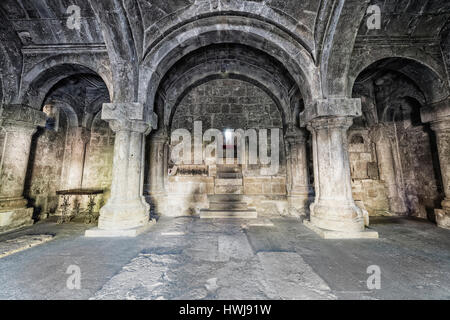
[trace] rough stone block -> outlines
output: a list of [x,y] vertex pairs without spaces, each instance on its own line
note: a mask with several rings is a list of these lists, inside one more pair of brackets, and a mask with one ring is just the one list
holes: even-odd
[[303,222],[305,226],[316,233],[321,237],[325,239],[378,239],[379,237],[378,232],[370,230],[366,230],[361,232],[345,232],[333,231],[320,228],[316,227],[308,220],[304,220]]

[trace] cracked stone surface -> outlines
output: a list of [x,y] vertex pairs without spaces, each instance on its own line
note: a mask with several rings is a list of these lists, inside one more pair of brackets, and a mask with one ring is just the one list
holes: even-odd
[[52,240],[53,236],[51,235],[26,235],[0,242],[0,258],[7,256],[14,253],[22,251],[43,243]]
[[[45,222],[0,237],[1,242],[29,234],[55,234],[53,240],[0,259],[0,299],[230,299],[450,299],[450,242],[449,231],[420,220],[407,218],[378,217],[372,220],[372,226],[382,237],[377,240],[324,240],[303,226],[299,220],[288,218],[270,219],[274,226],[250,226],[244,221],[205,220],[192,218],[161,219],[147,232],[133,239],[83,238],[84,225],[73,223],[62,225]],[[65,273],[69,265],[78,265],[81,271],[81,290],[70,290],[65,286],[69,275]],[[371,265],[378,265],[381,270],[381,290],[367,289],[367,268]]]

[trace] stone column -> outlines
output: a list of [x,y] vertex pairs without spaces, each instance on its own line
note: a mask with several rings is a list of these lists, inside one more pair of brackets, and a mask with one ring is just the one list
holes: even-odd
[[165,183],[167,172],[167,145],[169,140],[166,132],[161,131],[151,136],[150,143],[151,143],[150,150],[150,169],[149,171],[150,175],[149,179],[150,185],[150,192],[155,195],[160,194],[164,194],[166,191],[165,187]]
[[71,143],[71,155],[69,165],[69,169],[67,178],[66,189],[75,189],[82,188],[82,184],[84,168],[87,142],[88,144],[90,137],[90,130],[83,127],[70,128],[70,139],[69,143]]
[[4,105],[2,111],[0,119],[1,125],[5,131],[5,135],[4,144],[1,149],[2,154],[0,166],[0,232],[20,227],[26,225],[32,224],[32,220],[33,208],[27,208],[27,200],[23,198],[24,186],[28,165],[32,136],[36,131],[38,126],[45,126],[46,117],[45,113],[36,110],[24,105]]
[[366,237],[375,238],[379,236],[376,232],[364,232],[364,219],[362,210],[353,202],[347,136],[347,132],[353,121],[354,117],[361,115],[361,99],[336,99],[318,100],[313,107],[307,108],[301,116],[302,122],[306,122],[312,134],[316,198],[310,209],[310,222],[304,223],[324,238],[361,238]]
[[301,215],[306,215],[310,192],[308,169],[306,145],[306,132],[303,130],[293,125],[288,128],[285,137],[286,144],[287,170],[287,183],[288,201],[290,209]]
[[98,229],[86,231],[86,236],[135,236],[149,224],[149,212],[150,208],[143,196],[143,181],[145,137],[151,130],[151,125],[155,120],[145,117],[143,104],[137,103],[109,103],[103,105],[102,114],[102,119],[108,121],[111,128],[115,133],[111,194],[105,206],[100,209],[100,215]]
[[392,144],[395,138],[394,134],[395,134],[390,126],[383,124],[377,124],[370,129],[370,135],[371,139],[375,144],[378,163],[380,171],[380,179],[384,182],[387,189],[388,198],[390,210],[393,213],[400,215],[404,215],[408,213],[403,192],[403,187],[398,185],[397,181],[397,177]]
[[450,116],[433,122],[431,125],[432,130],[435,132],[436,136],[437,147],[439,155],[439,160],[441,172],[443,186],[445,197],[442,203],[442,210],[436,210],[436,221],[439,226],[445,228],[450,229]]
[[450,98],[421,109],[421,118],[423,123],[430,123],[431,127],[435,134],[436,138],[439,160],[441,174],[445,198],[442,202],[442,209],[436,209],[435,211],[437,226],[450,229]]

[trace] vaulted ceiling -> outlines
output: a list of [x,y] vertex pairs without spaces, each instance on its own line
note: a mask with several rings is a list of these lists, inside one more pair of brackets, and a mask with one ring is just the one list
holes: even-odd
[[[0,5],[0,18],[5,20],[1,28],[0,46],[3,95],[7,94],[5,87],[18,85],[13,78],[21,69],[22,59],[20,47],[34,47],[62,45],[77,46],[100,44],[108,47],[113,73],[130,75],[128,80],[135,83],[139,77],[139,71],[126,66],[129,61],[142,61],[149,50],[183,21],[195,21],[210,16],[239,16],[248,21],[260,21],[261,25],[269,21],[271,26],[278,28],[298,41],[306,50],[316,65],[321,67],[324,86],[325,95],[342,94],[346,85],[345,75],[350,63],[354,40],[359,47],[381,43],[397,46],[415,45],[434,57],[447,62],[447,68],[450,63],[449,38],[450,1],[446,0],[126,0],[1,0]],[[368,30],[366,22],[369,15],[364,12],[369,5],[377,5],[381,8],[382,30]],[[68,28],[67,23],[69,15],[67,8],[71,5],[80,6],[80,30]],[[136,98],[136,92],[129,97]]]

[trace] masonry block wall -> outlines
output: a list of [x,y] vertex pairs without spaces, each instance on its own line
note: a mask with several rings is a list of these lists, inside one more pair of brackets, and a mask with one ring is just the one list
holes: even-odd
[[[183,128],[193,132],[194,121],[202,121],[203,132],[211,128],[220,129],[223,133],[224,129],[257,129],[265,129],[278,128],[280,132],[280,168],[277,174],[269,176],[261,175],[260,169],[265,165],[243,165],[243,174],[244,194],[251,196],[263,196],[266,200],[281,199],[286,195],[286,162],[284,149],[283,128],[281,114],[274,102],[266,93],[259,88],[249,83],[232,79],[222,79],[208,82],[195,88],[183,98],[174,115],[172,125],[172,130]],[[173,177],[169,177],[169,184],[168,189],[170,195],[188,191],[192,193],[192,205],[204,206],[205,195],[214,193],[214,181],[207,171],[199,174],[183,173]],[[261,209],[268,212],[275,209],[273,212],[279,212],[277,207],[269,204]],[[268,131],[268,139],[270,139],[270,130]],[[193,186],[187,189],[187,185]]]
[[363,205],[370,215],[386,214],[389,210],[389,205],[384,184],[380,179],[379,174],[379,170],[374,145],[370,139],[367,129],[354,129],[349,130],[349,155],[352,183],[353,195],[354,199],[359,205]]
[[40,218],[45,217],[45,214],[51,214],[55,213],[57,206],[57,200],[56,191],[60,189],[61,183],[61,176],[66,147],[66,140],[68,132],[68,123],[67,118],[63,112],[60,112],[59,119],[59,126],[56,130],[40,129],[33,137],[30,154],[30,158],[25,186],[25,194],[31,201],[35,209],[35,215]]
[[99,113],[93,120],[90,140],[87,147],[83,180],[83,188],[98,188],[104,190],[105,196],[105,202],[109,195],[112,176],[113,153],[115,136],[113,132],[106,121],[101,120]]

